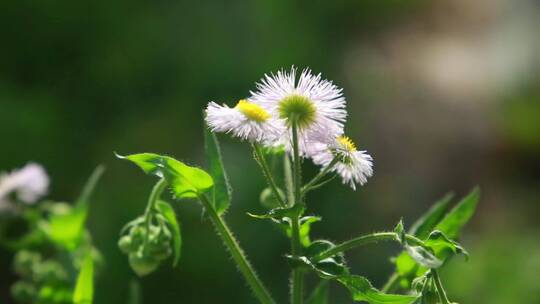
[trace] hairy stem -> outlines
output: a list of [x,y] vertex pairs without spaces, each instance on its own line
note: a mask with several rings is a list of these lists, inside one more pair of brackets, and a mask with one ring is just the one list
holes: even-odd
[[287,200],[289,203],[289,207],[292,207],[294,203],[294,187],[292,173],[292,169],[289,156],[287,153],[284,156],[283,164],[284,166],[284,178],[287,194]]
[[450,302],[444,289],[442,285],[442,283],[437,270],[435,269],[431,269],[431,273],[433,276],[433,280],[435,284],[436,288],[438,292],[439,298],[442,304],[450,304]]
[[329,164],[320,171],[312,180],[305,184],[302,188],[302,195],[303,195],[312,189],[316,184],[318,182],[329,172],[332,170],[335,165],[339,160],[336,156],[331,162],[330,164]]
[[281,207],[286,207],[286,203],[282,197],[275,182],[265,158],[260,146],[256,143],[252,144],[257,162],[260,166],[267,181],[268,185],[269,185],[274,196],[278,201]]
[[[375,233],[358,237],[342,243],[321,253],[313,258],[312,259],[313,262],[317,262],[345,251],[361,246],[368,244],[373,243],[380,241],[398,241],[398,235],[393,232],[378,232],[380,233]],[[419,239],[411,235],[405,235],[408,242],[420,245],[424,245],[424,243]]]
[[[292,128],[293,152],[293,164],[294,196],[294,205],[302,204],[301,183],[301,163],[298,142],[298,130],[296,121],[293,121]],[[303,285],[304,277],[302,270],[297,267],[293,269],[292,280],[292,289],[291,300],[293,304],[301,304],[303,301]],[[292,236],[291,241],[292,255],[295,257],[300,256],[302,247],[300,241],[299,217],[298,215],[291,219]]]
[[270,303],[275,303],[270,294],[256,273],[234,236],[222,217],[217,214],[208,198],[204,195],[200,195],[199,198],[211,220],[216,228],[225,245],[230,252],[238,268],[260,302],[265,304]]

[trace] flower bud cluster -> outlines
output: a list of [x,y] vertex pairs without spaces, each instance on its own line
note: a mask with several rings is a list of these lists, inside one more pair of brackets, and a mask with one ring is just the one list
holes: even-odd
[[67,271],[64,266],[54,259],[43,259],[40,253],[24,250],[17,252],[15,257],[13,266],[16,273],[21,276],[21,280],[12,285],[11,290],[12,295],[18,302],[25,303],[48,303],[55,304],[70,303],[72,296]]
[[120,238],[118,245],[121,251],[129,256],[129,262],[131,267],[139,276],[143,276],[155,271],[161,262],[172,255],[172,235],[168,226],[168,222],[161,214],[157,213],[149,218],[141,217],[140,220],[135,220],[136,224],[130,227],[128,233]]

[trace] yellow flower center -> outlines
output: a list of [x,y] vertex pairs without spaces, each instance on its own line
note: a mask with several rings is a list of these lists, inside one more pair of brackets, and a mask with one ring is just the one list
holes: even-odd
[[240,100],[237,104],[235,108],[236,108],[245,116],[249,119],[258,122],[264,122],[270,118],[271,116],[269,113],[260,106],[256,104],[249,102],[246,100]]
[[356,146],[352,140],[349,137],[345,136],[340,136],[336,138],[339,143],[346,151],[353,152],[357,150]]

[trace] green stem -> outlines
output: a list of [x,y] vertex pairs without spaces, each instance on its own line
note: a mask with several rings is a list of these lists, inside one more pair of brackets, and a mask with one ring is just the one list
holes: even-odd
[[[317,262],[333,256],[339,253],[361,246],[368,244],[373,243],[380,241],[398,241],[398,235],[393,232],[378,232],[380,233],[375,233],[358,237],[342,243],[332,248],[321,253],[313,258],[312,257],[312,262]],[[421,245],[425,244],[421,240],[411,235],[406,235],[407,241],[416,244]]]
[[387,282],[385,284],[381,289],[382,292],[387,293],[392,292],[396,287],[399,281],[399,277],[398,273],[394,272],[389,278]]
[[321,179],[332,169],[339,160],[338,157],[335,157],[328,166],[324,167],[314,178],[302,187],[302,194],[306,193]]
[[[167,185],[167,183],[165,179],[160,179],[154,186],[149,197],[144,216],[145,216],[146,231],[149,232],[150,230],[152,212],[155,208],[155,205],[158,199],[161,195]],[[147,244],[150,233],[146,233],[146,235],[144,243],[146,245]],[[148,248],[145,245],[144,248]]]
[[145,216],[149,217],[149,214],[155,207],[156,202],[163,192],[167,185],[167,183],[165,179],[160,179],[154,186],[150,195],[148,201],[145,212]]
[[94,190],[97,183],[104,172],[105,171],[105,167],[103,165],[99,165],[99,166],[95,168],[91,175],[84,186],[83,190],[77,200],[77,204],[83,204],[87,203],[90,197]]
[[431,271],[436,288],[438,292],[439,298],[442,304],[450,304],[450,302],[444,289],[442,285],[442,283],[437,270],[435,269],[431,269]]
[[256,159],[261,168],[269,186],[270,186],[272,192],[274,196],[282,207],[286,207],[287,206],[280,193],[273,177],[267,163],[263,153],[259,144],[256,143],[252,144],[254,151]]
[[[301,182],[301,163],[298,142],[298,130],[296,121],[293,120],[292,129],[293,151],[293,168],[294,172],[293,176],[294,184],[294,205],[302,204]],[[301,304],[303,301],[303,285],[304,277],[302,270],[297,267],[293,269],[292,280],[292,289],[291,300],[293,304]],[[302,247],[300,241],[299,216],[295,216],[291,221],[292,234],[291,241],[292,255],[296,257],[300,256]]]
[[205,195],[200,195],[199,198],[211,220],[216,228],[225,245],[228,249],[237,265],[238,268],[253,291],[255,295],[261,303],[275,303],[270,294],[262,282],[258,277],[252,266],[245,255],[239,244],[226,224],[223,218],[219,216],[208,199]]
[[285,154],[284,155],[284,159],[283,163],[284,167],[284,179],[286,187],[287,195],[287,199],[291,208],[294,204],[294,187],[292,174],[292,170],[291,166],[290,159],[287,153]]

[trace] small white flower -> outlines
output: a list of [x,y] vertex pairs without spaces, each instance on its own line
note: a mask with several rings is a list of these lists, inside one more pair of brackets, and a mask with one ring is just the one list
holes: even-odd
[[9,200],[8,196],[12,193],[15,193],[18,200],[28,204],[35,203],[36,201],[47,193],[49,184],[49,178],[42,166],[34,163],[29,163],[24,167],[7,174],[0,175],[0,203],[9,204]]
[[269,111],[286,128],[290,131],[281,133],[280,142],[290,149],[292,136],[290,130],[293,121],[297,122],[299,138],[300,153],[305,156],[309,145],[314,142],[327,142],[343,133],[343,127],[347,114],[345,108],[346,101],[342,94],[342,90],[329,81],[321,78],[321,74],[313,75],[309,69],[303,70],[297,82],[296,75],[296,70],[293,66],[290,72],[282,70],[274,74],[266,75],[257,85],[257,91],[251,93],[250,101],[260,105]]
[[231,133],[235,136],[245,140],[267,144],[274,142],[281,132],[279,126],[268,112],[260,106],[247,100],[240,100],[234,108],[230,108],[225,105],[219,105],[214,102],[210,102],[206,110],[206,121],[208,125],[213,132],[220,132]]
[[362,185],[367,182],[367,178],[373,176],[373,170],[372,157],[364,151],[358,151],[354,143],[347,136],[339,136],[330,144],[325,144],[321,143],[313,145],[312,149],[312,159],[315,164],[323,166],[323,168],[331,164],[335,158],[337,161],[330,171],[336,172],[340,175],[344,184],[349,184],[352,189],[356,191],[356,184]]

